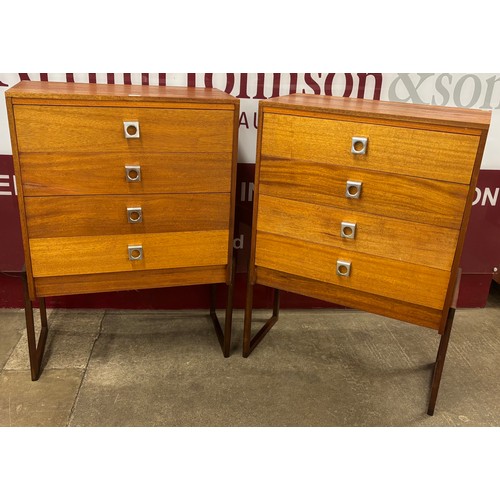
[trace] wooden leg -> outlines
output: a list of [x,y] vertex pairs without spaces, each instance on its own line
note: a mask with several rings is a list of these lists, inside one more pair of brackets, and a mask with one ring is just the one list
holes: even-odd
[[236,266],[233,258],[233,262],[231,272],[231,280],[228,289],[226,310],[225,319],[224,332],[223,332],[218,318],[216,312],[216,293],[217,285],[215,284],[210,285],[210,314],[224,357],[229,357],[230,353],[233,307],[235,270]]
[[262,341],[265,336],[279,319],[279,309],[280,291],[277,289],[274,290],[273,305],[273,313],[261,329],[257,332],[253,338],[251,336],[252,311],[253,301],[253,285],[248,281],[245,312],[243,342],[243,357],[248,357],[258,344]]
[[25,312],[27,331],[28,348],[29,354],[32,381],[38,380],[41,374],[41,368],[48,332],[48,326],[45,302],[44,298],[39,298],[39,309],[41,321],[41,328],[37,344],[33,313],[33,304],[29,297],[26,274],[23,272],[23,278],[25,305]]
[[243,343],[243,357],[247,357],[250,353],[251,329],[252,314],[253,298],[253,286],[248,279],[247,284],[244,320]]
[[431,387],[431,394],[427,414],[431,416],[433,415],[438,394],[442,373],[446,356],[453,321],[455,312],[455,308],[450,308],[444,330],[441,337],[434,369]]

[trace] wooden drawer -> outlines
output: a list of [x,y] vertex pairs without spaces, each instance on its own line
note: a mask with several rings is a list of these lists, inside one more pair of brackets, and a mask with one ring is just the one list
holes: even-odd
[[[232,152],[232,146],[234,113],[229,110],[177,109],[146,108],[136,107],[104,107],[18,105],[14,109],[19,153],[38,152],[62,152],[66,153],[87,152],[105,152],[109,153],[146,151],[151,153],[156,152]],[[139,138],[125,139],[124,122],[139,122]]]
[[[470,182],[479,142],[479,136],[417,129],[301,116],[268,112],[264,116],[261,152],[264,157],[275,157],[341,165],[374,171],[393,173],[467,184]],[[368,139],[366,154],[352,154],[352,137],[364,137]]]
[[[386,217],[375,216],[349,209],[339,209],[332,207],[261,195],[259,199],[259,213],[257,221],[257,231],[275,234],[281,236],[334,247],[348,252],[353,251],[414,264],[450,271],[455,253],[459,231],[446,228]],[[342,222],[346,224],[342,235]],[[349,224],[355,224],[354,229]]]
[[430,328],[438,329],[443,311],[405,302],[403,298],[396,300],[324,282],[310,279],[260,267],[256,268],[257,282],[263,285],[329,302],[333,304],[339,304],[348,307],[386,316]]
[[[177,193],[231,192],[232,153],[133,153],[127,152],[114,154],[100,153],[25,153],[20,156],[21,172],[24,196],[75,195],[102,194]],[[140,166],[140,180],[129,182],[126,166]]]
[[[340,248],[312,243],[293,238],[257,231],[255,265],[257,266],[340,286],[376,295],[416,304],[434,309],[443,308],[451,272],[430,267],[403,262],[394,259],[382,258]],[[337,276],[337,264],[338,260],[351,262],[350,276]]]
[[230,208],[230,195],[223,193],[207,194],[135,195],[117,195],[30,197],[25,199],[25,208],[29,238],[69,237],[74,236],[98,236],[103,235],[153,233],[187,231],[206,231],[227,229],[229,224]]
[[[339,208],[353,210],[455,229],[460,229],[469,186],[459,184],[399,175],[379,174],[363,169],[307,162],[278,159],[262,159],[260,165],[259,194],[334,206]],[[363,182],[359,198],[346,198],[347,181]]]
[[[228,261],[229,230],[136,234],[138,235],[120,235],[44,238],[30,238],[29,242],[33,277],[41,277],[105,273],[139,270],[166,269],[226,265]],[[142,247],[142,260],[129,260],[129,245]],[[133,277],[131,276],[130,288],[133,288]]]

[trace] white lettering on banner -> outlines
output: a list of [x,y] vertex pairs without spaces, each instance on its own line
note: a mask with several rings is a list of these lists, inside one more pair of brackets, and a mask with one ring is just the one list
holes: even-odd
[[393,101],[438,105],[444,106],[451,105],[458,107],[468,108],[477,107],[481,109],[500,109],[500,75],[494,75],[490,76],[473,74],[455,74],[445,73],[441,74],[431,73],[419,73],[415,75],[399,73],[391,83],[388,90],[388,100]]
[[481,189],[476,187],[475,192],[475,198],[472,205],[477,205],[481,200],[481,206],[486,206],[487,203],[492,206],[496,206],[498,199],[500,191],[500,187],[495,188],[494,192],[488,187],[484,189],[484,193],[481,192]]
[[[11,176],[7,175],[0,175],[0,195],[5,195],[10,196],[14,194],[13,193],[10,189],[10,185],[11,186],[10,182],[3,182],[3,180],[9,180]],[[9,190],[4,189],[9,187]]]
[[247,188],[247,183],[242,181],[241,186],[241,196],[240,200],[243,202],[248,201],[248,202],[252,202],[253,198],[254,187],[254,183],[249,181],[248,186],[248,191]]

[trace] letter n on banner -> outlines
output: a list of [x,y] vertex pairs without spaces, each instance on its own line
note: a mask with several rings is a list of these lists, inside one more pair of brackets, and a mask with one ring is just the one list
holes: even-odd
[[6,271],[17,272],[21,271],[24,264],[24,258],[20,225],[20,220],[15,186],[12,156],[8,155],[0,155],[0,213],[3,215],[0,218],[0,232],[2,244],[0,246],[0,271]]

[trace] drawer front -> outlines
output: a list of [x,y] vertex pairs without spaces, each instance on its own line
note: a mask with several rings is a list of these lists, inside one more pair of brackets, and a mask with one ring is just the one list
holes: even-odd
[[429,308],[422,306],[408,303],[403,300],[397,300],[367,293],[357,290],[296,276],[265,268],[256,268],[257,282],[263,285],[311,297],[335,304],[343,305],[350,308],[358,309],[405,321],[425,327],[438,329],[442,318],[442,310]]
[[[36,152],[134,152],[144,151],[153,152],[231,152],[233,139],[233,122],[234,114],[231,110],[174,109],[99,107],[17,105],[14,109],[19,153]],[[124,123],[133,122],[138,123],[139,138],[125,138]]]
[[256,230],[289,238],[295,238],[313,243],[335,247],[347,252],[354,251],[371,255],[449,271],[453,262],[459,231],[386,217],[375,216],[357,211],[307,203],[261,195],[259,199],[259,210]]
[[[442,309],[449,282],[450,272],[438,269],[360,253],[354,251],[307,242],[292,238],[257,231],[255,266],[257,266],[340,286],[372,294],[407,302],[435,309]],[[348,276],[337,276],[337,267],[339,262],[344,263],[340,270],[349,272]]]
[[[378,125],[269,113],[265,113],[263,123],[262,156],[277,157],[348,166],[364,169],[469,184],[479,143],[479,136],[456,134],[383,125]],[[352,153],[353,141],[355,137],[368,140],[365,154]],[[355,141],[356,147],[362,149],[360,141]]]
[[[228,257],[229,230],[225,230],[211,231],[155,233],[132,235],[93,236],[50,238],[33,238],[29,239],[33,277],[41,277],[105,273],[139,270],[166,269],[226,265]],[[133,280],[130,285],[133,289]]]
[[[300,161],[262,159],[260,167],[259,193],[267,195],[307,202],[329,205],[344,209],[350,209],[378,215],[396,218],[455,229],[460,229],[468,191],[468,186],[460,184],[399,175],[381,174],[362,169]],[[347,182],[358,182],[362,183],[358,198],[346,197]]]
[[232,153],[188,153],[180,154],[118,153],[114,154],[100,153],[69,154],[63,153],[26,153],[20,155],[22,182],[25,197],[34,196],[102,194],[178,193],[230,192],[232,164]]
[[152,233],[188,231],[207,231],[229,229],[230,195],[223,193],[207,194],[138,195],[29,197],[25,199],[25,209],[29,238],[40,238]]

